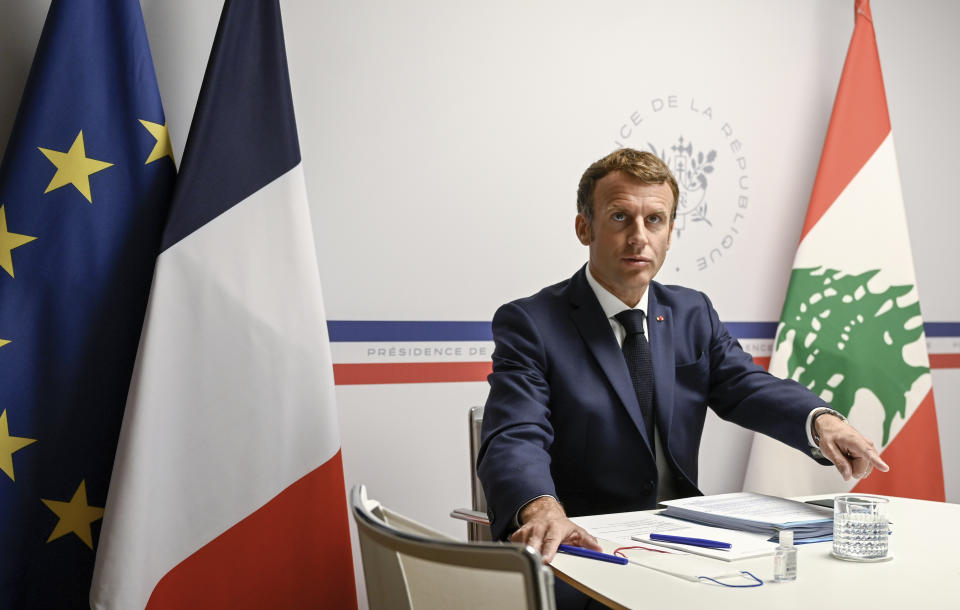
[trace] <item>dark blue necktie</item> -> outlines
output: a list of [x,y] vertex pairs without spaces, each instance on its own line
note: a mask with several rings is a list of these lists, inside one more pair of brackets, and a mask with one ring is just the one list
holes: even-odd
[[626,334],[622,347],[645,426],[648,439],[652,449],[654,441],[654,412],[653,405],[654,379],[651,353],[649,344],[644,333],[643,324],[644,313],[640,310],[634,309],[627,309],[613,316],[624,326]]

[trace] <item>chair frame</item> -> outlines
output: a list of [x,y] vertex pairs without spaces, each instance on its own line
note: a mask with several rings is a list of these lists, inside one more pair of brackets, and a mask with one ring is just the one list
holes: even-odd
[[470,459],[470,470],[472,510],[455,509],[450,516],[467,521],[468,535],[468,541],[492,541],[492,537],[489,519],[487,515],[487,503],[484,491],[476,471],[477,457],[480,449],[482,420],[484,415],[484,406],[474,406],[469,409],[468,416],[468,424]]
[[518,573],[523,576],[527,607],[545,610],[554,610],[553,587],[553,574],[549,567],[544,565],[540,554],[531,547],[506,543],[469,543],[429,537],[401,530],[388,524],[377,512],[397,520],[409,522],[415,527],[424,527],[380,505],[367,499],[365,485],[355,485],[351,492],[351,507],[360,535],[369,537],[373,541],[400,554],[442,564],[478,569]]

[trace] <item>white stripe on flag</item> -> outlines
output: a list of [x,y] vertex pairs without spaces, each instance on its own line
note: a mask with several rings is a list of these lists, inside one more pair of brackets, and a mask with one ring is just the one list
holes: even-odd
[[[902,297],[906,301],[917,301],[912,255],[909,248],[890,247],[891,244],[909,244],[909,238],[892,137],[890,133],[876,151],[810,231],[798,248],[793,268],[824,267],[859,273],[872,269],[881,269],[870,281],[867,287],[873,292],[882,292],[892,285],[914,285],[914,289]],[[850,422],[863,434],[879,445],[883,434],[884,409],[878,399],[868,391],[862,390],[857,394],[855,409],[850,412]],[[918,378],[909,391],[905,416],[895,415],[891,425],[889,441],[893,440],[930,390],[932,383],[929,373]],[[921,335],[916,341],[903,348],[904,359],[910,364],[930,368],[925,335]],[[786,377],[790,342],[784,342],[771,362],[770,371],[777,376]],[[907,323],[909,327],[922,326],[922,317],[916,316]],[[814,488],[808,493],[818,493]]]
[[317,266],[301,164],[165,251],[159,258],[147,318],[118,449],[99,552],[92,599],[108,599],[121,608],[144,607],[157,582],[178,563],[276,496],[281,491],[332,457],[339,449],[331,360]]

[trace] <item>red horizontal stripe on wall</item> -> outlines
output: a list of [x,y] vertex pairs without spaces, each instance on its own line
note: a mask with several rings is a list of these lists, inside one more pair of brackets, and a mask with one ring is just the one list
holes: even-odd
[[334,364],[335,385],[380,384],[458,382],[485,381],[492,370],[492,362],[480,362],[401,363],[372,363]]
[[930,366],[933,369],[960,369],[960,354],[953,353],[953,354],[929,354]]
[[[929,354],[930,369],[960,369],[960,354]],[[754,362],[766,369],[769,369],[771,357],[754,357]]]
[[[492,364],[488,361],[482,362],[399,363],[357,363],[333,364],[336,385],[461,382],[485,381],[492,370]],[[960,369],[960,354],[930,354],[930,369]],[[770,357],[755,357],[753,362],[768,370],[770,363]]]

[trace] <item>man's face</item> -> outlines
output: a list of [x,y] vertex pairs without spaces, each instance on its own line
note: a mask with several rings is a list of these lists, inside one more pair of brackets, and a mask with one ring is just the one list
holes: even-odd
[[589,246],[589,265],[592,273],[599,283],[629,306],[634,306],[641,298],[647,287],[662,265],[670,245],[673,226],[671,216],[674,202],[672,191],[666,183],[648,184],[617,170],[605,176],[595,183],[592,226],[582,214],[577,215],[575,227],[578,237],[583,244]]

